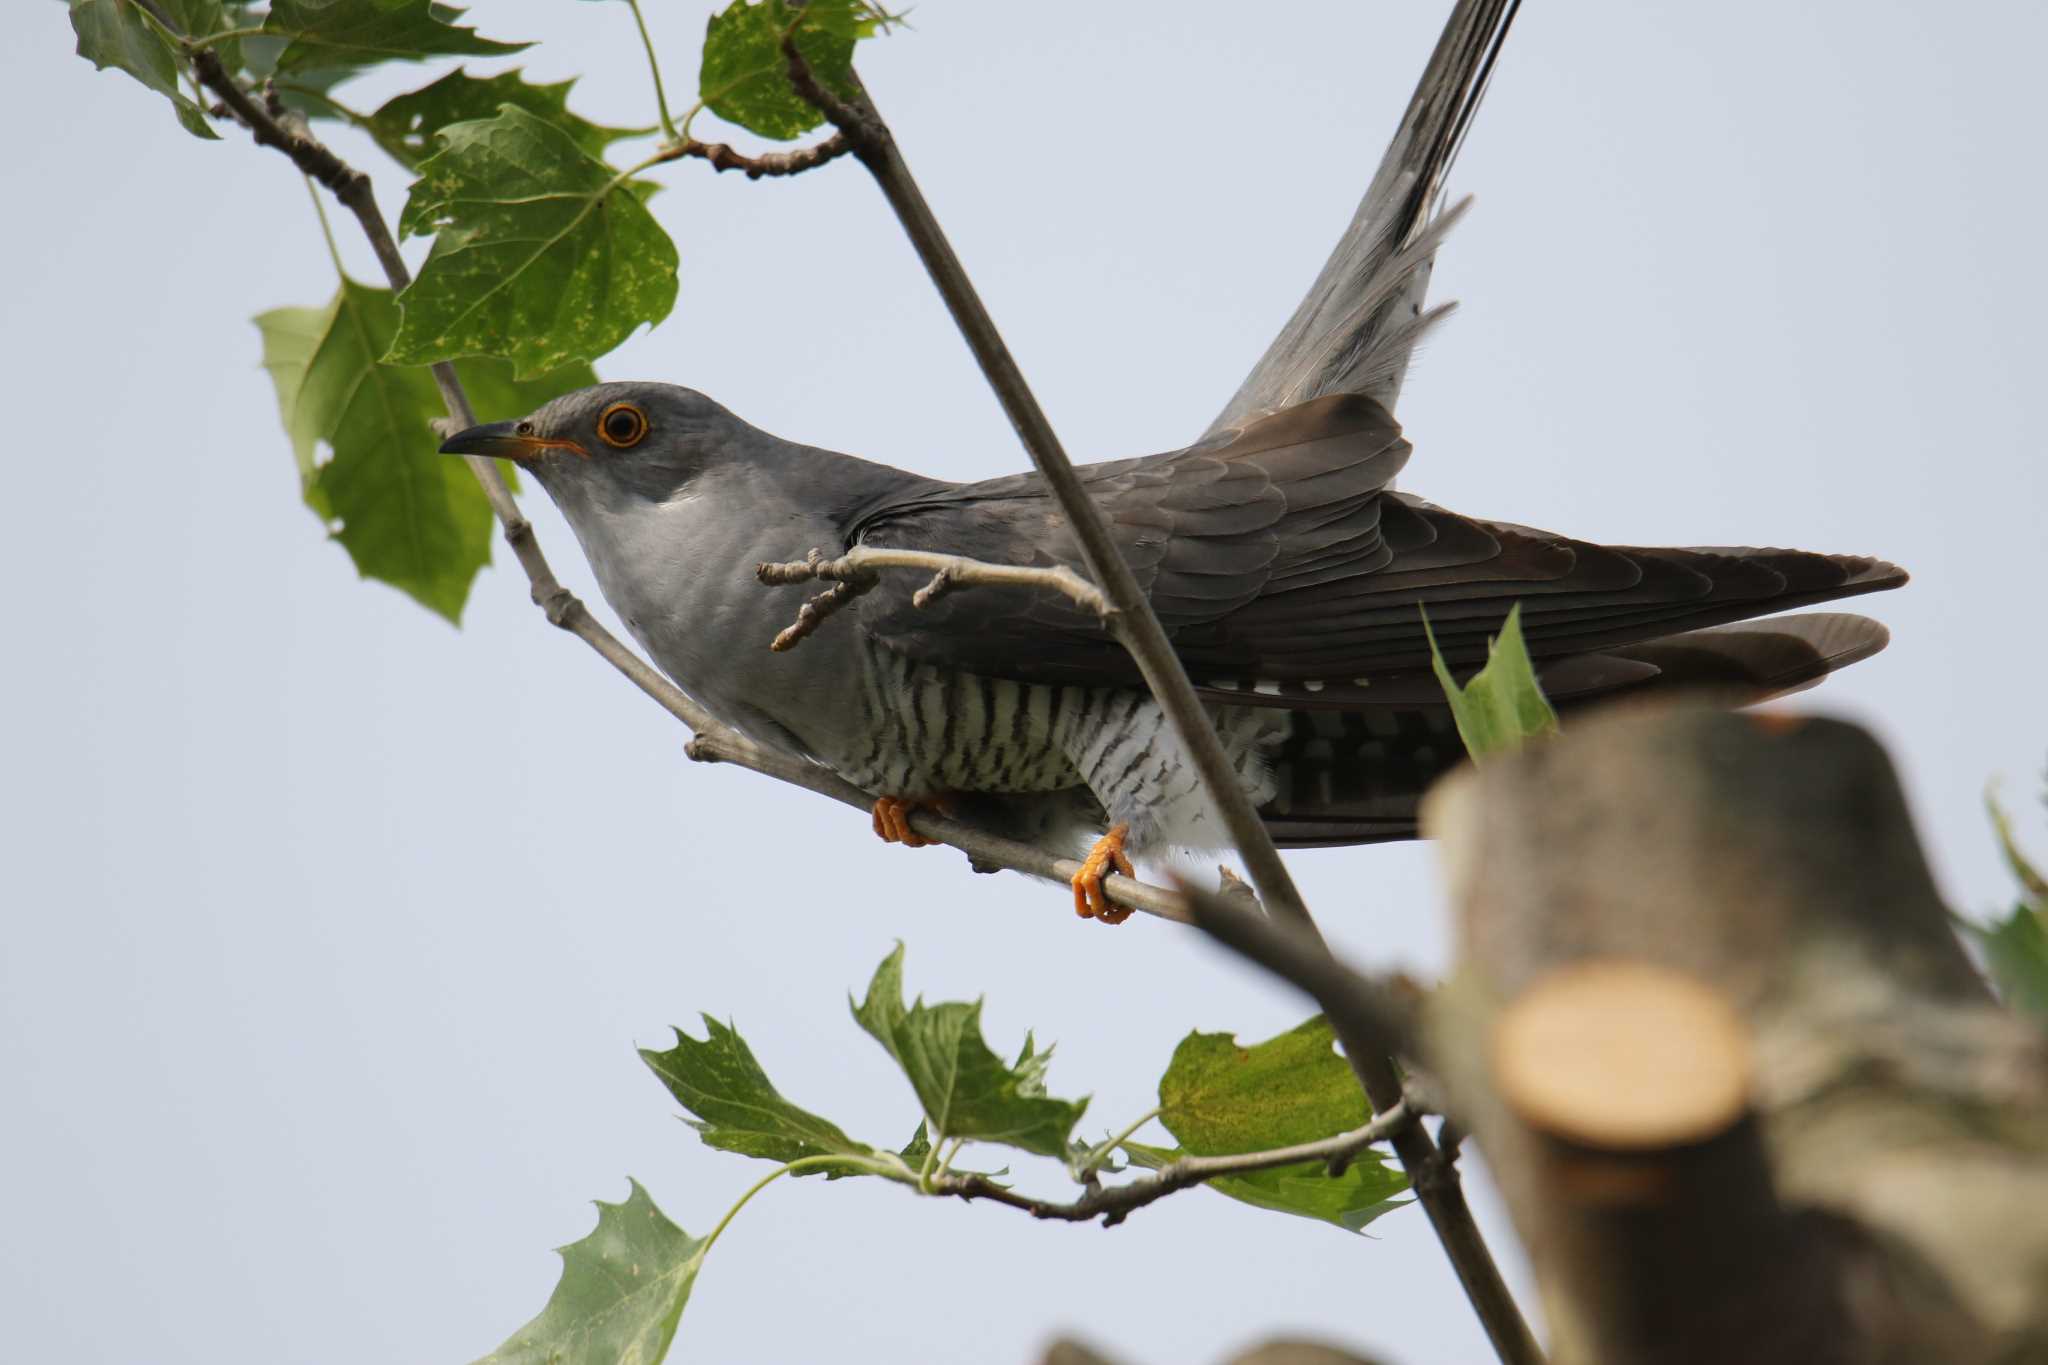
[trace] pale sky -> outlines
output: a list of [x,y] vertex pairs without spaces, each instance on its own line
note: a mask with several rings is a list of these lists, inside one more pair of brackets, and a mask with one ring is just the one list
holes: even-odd
[[[878,1145],[908,1137],[915,1102],[844,1004],[898,938],[912,987],[940,1000],[985,994],[991,1044],[1057,1039],[1053,1091],[1091,1094],[1090,1135],[1143,1113],[1174,1043],[1192,1027],[1269,1037],[1308,1008],[1185,930],[1140,918],[1113,932],[1073,919],[1065,890],[875,843],[862,816],[742,772],[690,765],[675,725],[530,607],[515,570],[487,571],[460,632],[354,571],[301,506],[250,315],[327,298],[334,282],[302,185],[275,153],[187,137],[157,97],[73,58],[63,6],[37,4],[7,46],[10,463],[0,836],[8,930],[0,957],[1,1307],[15,1359],[105,1365],[470,1361],[541,1308],[567,1243],[636,1175],[675,1221],[701,1234],[767,1166],[701,1147],[633,1052],[704,1010],[735,1020],[783,1092]],[[2007,898],[1979,802],[1998,775],[2048,848],[2033,794],[2048,748],[2038,555],[2048,497],[2038,406],[2043,290],[2039,5],[1532,4],[1521,17],[1451,187],[1478,200],[1439,260],[1437,292],[1464,302],[1412,375],[1399,412],[1417,448],[1402,485],[1456,509],[1624,543],[1756,543],[1885,555],[1914,571],[1910,588],[1858,604],[1893,628],[1893,648],[1800,701],[1874,726],[1894,752],[1946,893],[1970,912]],[[860,67],[1070,451],[1106,459],[1184,444],[1205,426],[1295,303],[1353,209],[1448,9],[1445,3],[1001,7],[926,0],[911,30],[864,49]],[[1055,1330],[1075,1331],[1132,1363],[1202,1361],[1275,1330],[1328,1334],[1406,1365],[1482,1360],[1484,1343],[1419,1212],[1393,1214],[1366,1240],[1190,1191],[1105,1233],[848,1181],[772,1188],[719,1243],[683,1320],[675,1361],[1031,1360]],[[1020,469],[1025,459],[870,181],[851,161],[785,184],[672,167],[655,208],[682,250],[675,315],[598,364],[603,376],[687,382],[776,433],[956,478]],[[1359,963],[1434,972],[1446,962],[1445,909],[1426,845],[1295,854],[1292,863],[1327,932]],[[539,79],[596,71],[574,104],[604,122],[646,122],[651,99],[625,6],[479,0],[470,18],[492,37],[544,39],[525,65]],[[649,5],[672,89],[691,89],[703,3]],[[543,499],[527,502],[559,571],[597,601],[571,537]],[[1470,1159],[1482,1216],[1527,1296],[1509,1234]],[[346,137],[395,214],[404,175]]]

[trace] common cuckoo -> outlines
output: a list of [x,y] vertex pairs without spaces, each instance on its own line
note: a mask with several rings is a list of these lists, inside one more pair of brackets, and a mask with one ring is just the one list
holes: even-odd
[[[1705,686],[1740,704],[1798,688],[1884,647],[1885,629],[1863,617],[1821,612],[1743,626],[1729,623],[1903,584],[1904,572],[1880,559],[1775,549],[1612,547],[1448,511],[1393,486],[1411,451],[1390,411],[1415,340],[1447,309],[1421,306],[1434,251],[1458,212],[1436,213],[1443,179],[1484,85],[1511,7],[1473,0],[1460,4],[1358,212],[1303,303],[1216,421],[1193,446],[1080,470],[1212,714],[1242,780],[1282,846],[1341,845],[1412,836],[1419,794],[1463,752],[1430,665],[1423,611],[1453,669],[1475,667],[1515,603],[1545,690],[1561,710],[1677,686]],[[476,427],[447,441],[444,451],[510,457],[532,472],[574,528],[608,602],[661,668],[710,710],[748,735],[823,763],[876,797],[876,831],[912,843],[904,803],[942,802],[1016,837],[1090,853],[1073,888],[1080,913],[1117,922],[1101,880],[1136,854],[1221,847],[1226,836],[1134,665],[1093,616],[1050,591],[975,586],[915,608],[912,576],[894,575],[792,651],[766,647],[791,612],[788,597],[756,583],[756,566],[866,545],[936,551],[1002,564],[1081,566],[1076,539],[1036,473],[958,484],[774,437],[686,387],[610,382],[559,398],[524,418]]]

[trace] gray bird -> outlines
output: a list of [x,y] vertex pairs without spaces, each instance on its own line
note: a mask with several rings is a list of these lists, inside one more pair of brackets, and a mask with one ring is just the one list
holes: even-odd
[[[1419,794],[1463,753],[1431,668],[1422,610],[1454,670],[1475,667],[1515,603],[1544,687],[1561,710],[1676,686],[1709,687],[1742,704],[1803,686],[1884,647],[1884,627],[1862,617],[1823,612],[1737,628],[1728,623],[1903,584],[1906,574],[1883,560],[1775,549],[1605,547],[1521,526],[1460,516],[1392,487],[1411,451],[1390,411],[1415,341],[1447,310],[1421,307],[1433,251],[1459,211],[1435,214],[1443,178],[1484,87],[1513,6],[1461,2],[1358,213],[1301,307],[1206,434],[1187,448],[1080,470],[1210,710],[1241,778],[1281,846],[1341,845],[1413,836]],[[911,576],[889,579],[787,653],[767,649],[789,602],[756,582],[756,566],[869,545],[943,552],[995,563],[1082,567],[1078,544],[1036,473],[961,485],[777,438],[686,387],[609,382],[559,398],[523,419],[477,426],[446,441],[445,452],[508,457],[530,471],[564,513],[614,610],[657,663],[706,708],[755,739],[816,760],[876,797],[876,832],[912,844],[905,803],[939,802],[1014,836],[1079,851],[1098,835],[1073,888],[1079,913],[1117,922],[1100,883],[1132,855],[1223,846],[1226,836],[1134,665],[1093,616],[1049,591],[974,587],[914,608]]]

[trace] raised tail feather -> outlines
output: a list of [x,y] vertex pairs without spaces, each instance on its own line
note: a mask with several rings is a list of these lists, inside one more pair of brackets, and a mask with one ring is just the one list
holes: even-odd
[[1459,0],[1352,221],[1298,308],[1204,436],[1242,425],[1262,415],[1333,393],[1355,393],[1374,398],[1391,412],[1413,348],[1430,326],[1450,311],[1450,304],[1426,311],[1423,306],[1436,247],[1464,207],[1434,216],[1450,169],[1483,96],[1497,55],[1517,12],[1519,0]]

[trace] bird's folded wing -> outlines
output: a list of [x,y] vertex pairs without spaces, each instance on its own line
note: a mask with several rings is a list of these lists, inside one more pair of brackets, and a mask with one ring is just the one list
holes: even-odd
[[[1337,706],[1393,698],[1401,675],[1425,675],[1430,664],[1423,613],[1453,666],[1477,666],[1510,608],[1520,602],[1529,650],[1554,676],[1551,686],[1608,686],[1619,671],[1638,675],[1653,662],[1563,665],[1567,657],[1611,651],[1671,634],[1895,586],[1905,574],[1881,560],[1771,549],[1609,547],[1509,524],[1465,517],[1386,488],[1410,451],[1392,418],[1370,399],[1338,394],[1299,406],[1181,452],[1083,468],[1082,475],[1199,688],[1271,704]],[[948,668],[1028,681],[1120,686],[1137,680],[1135,667],[1093,616],[1048,590],[976,588],[953,593],[920,610],[909,603],[915,581],[901,575],[860,600],[858,621],[874,639],[908,656]],[[849,542],[936,551],[997,563],[1082,566],[1078,545],[1038,476],[932,489],[870,510],[848,531]]]

